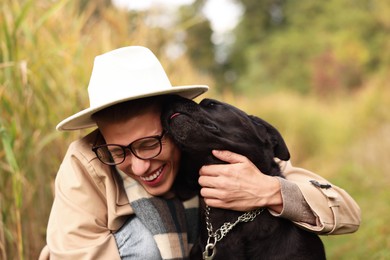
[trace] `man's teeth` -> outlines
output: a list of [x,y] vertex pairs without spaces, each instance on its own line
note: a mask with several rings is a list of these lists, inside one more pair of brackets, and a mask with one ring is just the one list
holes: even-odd
[[144,181],[152,181],[159,177],[162,171],[163,167],[161,167],[157,172],[149,176],[145,177],[139,177]]

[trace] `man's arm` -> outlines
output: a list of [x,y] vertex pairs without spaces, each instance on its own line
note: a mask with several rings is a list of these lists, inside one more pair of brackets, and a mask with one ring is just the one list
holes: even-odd
[[283,211],[280,216],[285,217],[293,221],[298,225],[313,232],[320,234],[343,234],[355,232],[359,228],[361,220],[361,212],[359,206],[349,194],[344,190],[336,186],[325,179],[307,170],[292,166],[290,161],[287,162],[279,161],[281,168],[286,180],[280,180],[285,184],[280,185],[285,188],[282,192],[284,199],[284,206]]
[[214,156],[229,164],[205,165],[200,170],[199,183],[202,187],[201,194],[209,206],[241,211],[246,211],[261,207],[267,207],[274,216],[284,217],[304,228],[318,234],[341,234],[355,232],[360,224],[360,208],[347,192],[330,183],[323,178],[309,171],[299,168],[293,167],[290,162],[280,162],[281,169],[286,179],[262,174],[257,167],[244,156],[228,151],[213,151]]
[[58,172],[55,183],[55,196],[51,212],[47,229],[47,242],[50,253],[50,259],[120,259],[114,236],[112,235],[112,231],[119,229],[131,212],[131,209],[124,191],[121,197],[119,185],[114,175],[109,167],[100,163],[90,150],[90,146],[85,142],[75,142],[70,147]]

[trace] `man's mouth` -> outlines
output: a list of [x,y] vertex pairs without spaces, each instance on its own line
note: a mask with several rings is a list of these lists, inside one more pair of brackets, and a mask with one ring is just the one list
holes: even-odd
[[140,179],[146,182],[151,182],[157,179],[161,174],[163,170],[164,166],[161,166],[154,174],[144,177],[141,176]]

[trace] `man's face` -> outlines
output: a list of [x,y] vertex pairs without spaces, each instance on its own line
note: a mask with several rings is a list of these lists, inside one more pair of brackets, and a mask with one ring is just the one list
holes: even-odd
[[[145,189],[149,193],[154,196],[161,196],[168,195],[171,189],[179,168],[180,156],[180,151],[168,136],[165,135],[161,140],[162,145],[162,149],[160,154],[154,158],[145,160],[137,158],[134,154],[128,152],[126,156],[125,161],[116,167],[140,183]],[[122,122],[112,123],[100,123],[99,128],[107,144],[117,144],[126,146],[138,139],[151,136],[156,136],[161,135],[163,130],[160,121],[160,112],[151,109],[132,117]]]

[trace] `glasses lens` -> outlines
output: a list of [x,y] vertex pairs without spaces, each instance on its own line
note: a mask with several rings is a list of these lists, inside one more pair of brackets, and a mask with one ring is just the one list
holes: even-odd
[[125,157],[125,151],[121,146],[115,145],[107,145],[99,147],[96,151],[96,153],[99,159],[104,163],[111,165],[115,165],[123,162]]
[[164,135],[164,133],[160,136],[148,137],[136,140],[127,147],[122,146],[113,144],[102,145],[94,148],[93,149],[100,161],[106,164],[111,165],[116,165],[124,162],[126,156],[131,152],[140,159],[151,159],[157,156],[161,153],[162,147],[161,139]]
[[131,148],[134,154],[138,157],[142,159],[148,159],[158,156],[161,151],[161,142],[159,138],[155,137],[149,137],[147,138],[141,139],[132,143]]

